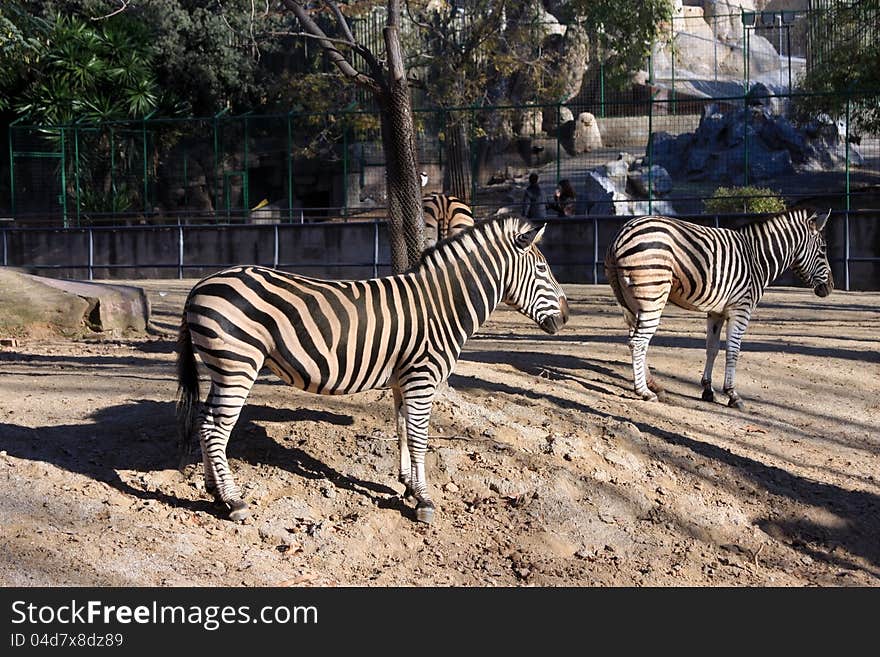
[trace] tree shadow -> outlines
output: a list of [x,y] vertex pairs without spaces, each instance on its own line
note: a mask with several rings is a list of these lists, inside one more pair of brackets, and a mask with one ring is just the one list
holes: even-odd
[[[141,489],[122,479],[119,470],[147,473],[178,468],[179,458],[174,402],[138,401],[100,409],[90,416],[94,424],[73,424],[32,428],[8,423],[0,423],[0,449],[11,456],[27,460],[44,462],[107,484],[126,495],[139,500],[155,500],[174,508],[208,512],[225,518],[225,512],[208,499],[191,500],[160,490]],[[405,515],[412,513],[393,488],[341,473],[300,448],[282,445],[272,439],[258,422],[323,422],[346,427],[353,423],[352,416],[311,409],[286,409],[250,404],[245,407],[230,439],[228,456],[254,465],[269,464],[310,479],[326,479],[336,486],[365,496],[379,507],[396,509]],[[197,451],[190,456],[190,461],[201,461]]]

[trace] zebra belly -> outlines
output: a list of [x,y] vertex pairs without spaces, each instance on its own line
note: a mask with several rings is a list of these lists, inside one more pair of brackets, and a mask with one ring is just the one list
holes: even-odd
[[265,362],[266,367],[274,374],[287,384],[305,391],[316,394],[331,395],[351,394],[374,389],[389,388],[392,376],[392,367],[390,363],[382,368],[374,376],[368,376],[361,381],[355,383],[349,382],[346,386],[341,383],[339,373],[325,382],[314,380],[302,365],[282,361],[276,357],[268,356]]

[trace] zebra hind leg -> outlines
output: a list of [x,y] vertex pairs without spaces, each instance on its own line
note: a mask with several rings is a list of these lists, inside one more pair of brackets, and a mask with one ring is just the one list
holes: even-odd
[[735,389],[735,371],[741,347],[741,342],[748,326],[751,312],[751,308],[741,308],[730,315],[727,328],[727,345],[725,371],[724,391],[729,397],[728,406],[740,410],[745,410],[746,406]]
[[647,350],[651,339],[659,326],[659,313],[652,313],[650,318],[646,318],[641,314],[636,317],[634,326],[631,328],[629,344],[631,350],[635,392],[645,401],[658,401],[658,395],[651,388],[651,384],[658,388],[656,381],[650,373],[647,363]]
[[206,400],[204,410],[204,417],[200,429],[200,439],[202,446],[205,471],[205,486],[207,491],[213,494],[216,501],[228,508],[228,518],[233,521],[243,521],[251,515],[248,505],[243,499],[241,491],[235,482],[226,455],[226,449],[231,432],[238,418],[250,388],[241,386],[220,386],[213,384]]

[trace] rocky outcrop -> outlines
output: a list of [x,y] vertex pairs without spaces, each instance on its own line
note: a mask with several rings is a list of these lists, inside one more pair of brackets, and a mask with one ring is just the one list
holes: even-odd
[[[725,110],[718,104],[706,105],[696,132],[675,136],[662,132],[651,134],[649,147],[653,163],[661,166],[674,175],[694,180],[707,180],[737,184],[743,183],[747,162],[749,182],[756,182],[804,170],[826,170],[841,166],[846,160],[845,128],[825,115],[798,127],[784,116],[774,113],[769,97],[754,89],[745,108]],[[849,164],[856,166],[863,162],[857,146],[849,144]]]
[[[621,153],[618,158],[588,172],[582,190],[578,191],[580,201],[577,214],[602,215],[641,215],[649,212],[670,215],[676,214],[675,210],[669,202],[660,198],[672,191],[672,179],[662,167],[655,165],[648,167],[642,158],[635,158],[627,153]],[[654,201],[648,201],[649,195]]]

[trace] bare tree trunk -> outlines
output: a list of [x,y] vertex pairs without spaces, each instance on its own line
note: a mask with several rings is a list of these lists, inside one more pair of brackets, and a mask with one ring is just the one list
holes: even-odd
[[388,7],[389,15],[388,24],[384,29],[386,51],[390,72],[386,93],[379,94],[383,144],[386,160],[386,180],[388,195],[389,229],[393,272],[399,273],[413,267],[418,263],[424,247],[424,221],[419,178],[414,124],[410,93],[402,58],[397,21],[400,12],[396,0],[389,0]]
[[446,188],[452,195],[456,196],[467,203],[471,203],[471,166],[470,149],[468,144],[467,129],[463,117],[447,114],[445,132],[447,136],[446,147],[447,160],[446,179]]
[[[314,21],[302,0],[284,0],[284,4],[295,14],[304,30],[304,36],[316,39],[331,61],[348,80],[372,91],[379,105],[383,144],[386,160],[386,178],[389,218],[389,235],[392,257],[392,269],[396,274],[405,271],[419,263],[424,243],[424,222],[411,100],[399,36],[400,0],[387,0],[387,23],[384,29],[387,69],[368,49],[357,43],[343,13],[334,1],[328,0],[323,4],[334,14],[341,38],[330,39]],[[369,68],[368,72],[357,71],[335,44],[342,44],[363,57]]]

